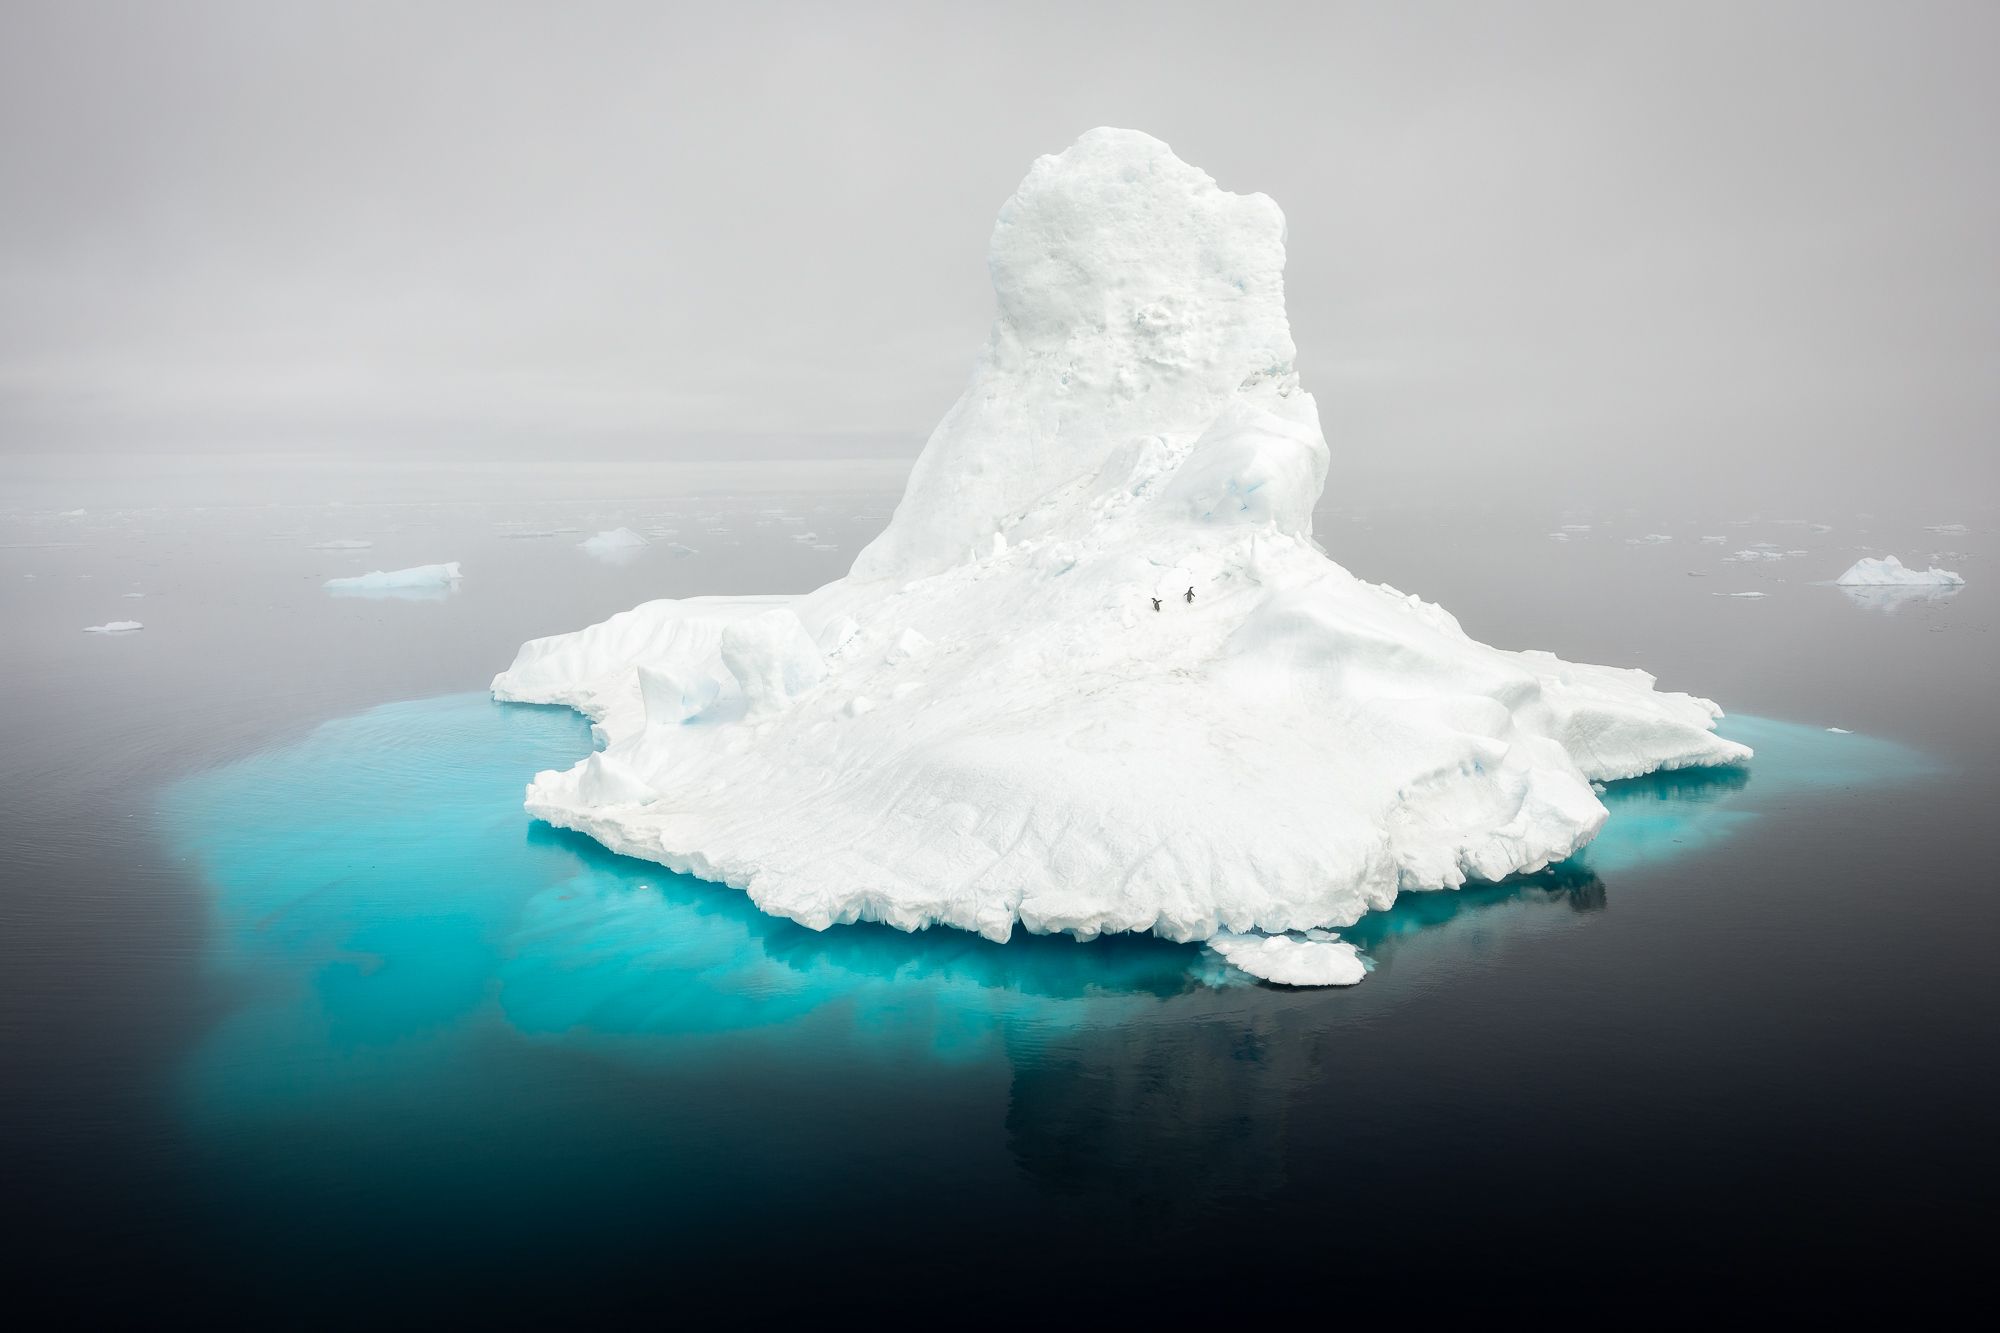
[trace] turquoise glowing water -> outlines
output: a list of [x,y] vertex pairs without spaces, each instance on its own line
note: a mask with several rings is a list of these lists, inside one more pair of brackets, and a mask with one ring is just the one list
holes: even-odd
[[[589,747],[587,725],[566,711],[502,705],[471,693],[388,706],[325,724],[298,742],[181,782],[163,806],[168,834],[213,891],[210,965],[228,1010],[186,1073],[184,1101],[195,1123],[217,1131],[343,1116],[397,1115],[419,1158],[430,1140],[409,1125],[432,1118],[440,1129],[472,1107],[488,1134],[510,1121],[507,1050],[531,1047],[686,1073],[761,1058],[780,1068],[823,1062],[975,1063],[1080,1028],[1171,1022],[1246,982],[1200,948],[1129,936],[1088,943],[1021,935],[1004,946],[947,930],[911,935],[868,925],[817,933],[758,913],[739,893],[606,852],[584,838],[531,823],[519,809],[522,784],[536,769],[569,764]],[[1816,787],[1882,783],[1924,768],[1917,754],[1890,743],[1756,718],[1731,718],[1724,730],[1758,749],[1751,769],[1667,774],[1614,785],[1604,796],[1613,814],[1602,835],[1573,862],[1496,886],[1409,896],[1346,932],[1382,967],[1395,967],[1408,945],[1461,930],[1534,929],[1603,903],[1606,878],[1728,839],[1764,812]],[[520,1116],[539,1125],[546,1110],[529,1099]]]

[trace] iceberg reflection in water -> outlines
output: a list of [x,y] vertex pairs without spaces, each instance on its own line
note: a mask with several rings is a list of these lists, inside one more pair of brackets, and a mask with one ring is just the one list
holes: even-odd
[[[772,1216],[841,1236],[852,1199],[960,1199],[968,1226],[1029,1229],[1065,1210],[1065,1226],[1176,1227],[1278,1190],[1302,1171],[1354,1170],[1370,1139],[1325,1135],[1345,1117],[1380,1128],[1426,1100],[1381,1060],[1380,1018],[1447,977],[1489,997],[1494,954],[1617,897],[1619,873],[1717,841],[1813,784],[1882,784],[1923,767],[1912,752],[1860,736],[1738,717],[1725,730],[1758,748],[1753,770],[1657,775],[1608,790],[1613,818],[1584,858],[1497,886],[1411,896],[1345,932],[1378,961],[1379,978],[1350,991],[1276,989],[1247,981],[1208,950],[1147,937],[1029,937],[998,945],[961,931],[852,926],[819,933],[759,913],[740,892],[676,875],[526,819],[519,806],[525,777],[586,745],[587,725],[574,713],[462,695],[391,705],[328,723],[292,743],[188,779],[166,794],[165,831],[211,892],[210,968],[217,1022],[180,1071],[179,1098],[221,1245],[277,1279],[358,1245],[426,1274],[524,1252],[582,1262],[641,1246],[728,1257],[767,1233]],[[881,1202],[870,1226],[905,1225]]]
[[[1087,1028],[1214,1016],[1213,997],[1250,985],[1202,948],[1131,935],[1079,942],[1019,934],[1004,946],[949,929],[910,935],[874,925],[815,932],[757,912],[742,894],[607,852],[586,838],[528,822],[518,805],[526,776],[574,756],[587,725],[569,711],[502,704],[471,694],[387,706],[326,724],[295,743],[192,778],[170,791],[164,810],[168,832],[214,893],[210,963],[230,1010],[200,1054],[186,1090],[196,1121],[212,1123],[406,1098],[470,1050],[501,1041],[551,1043],[651,1065],[741,1057],[747,1042],[769,1042],[822,1059],[893,1051],[898,1059],[979,1059],[1024,1033],[1041,1042]],[[1544,908],[1599,909],[1617,872],[1710,845],[1756,817],[1760,804],[1813,787],[1891,780],[1921,771],[1920,757],[1888,742],[1754,718],[1731,718],[1722,730],[1757,749],[1753,767],[1657,774],[1610,787],[1611,821],[1583,855],[1547,871],[1465,891],[1410,894],[1343,933],[1388,968],[1406,940],[1447,938],[1457,922],[1561,921]]]

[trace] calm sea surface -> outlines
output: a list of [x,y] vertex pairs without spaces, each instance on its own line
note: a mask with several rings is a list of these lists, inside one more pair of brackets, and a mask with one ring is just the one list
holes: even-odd
[[[1723,704],[1760,757],[1747,771],[1620,784],[1606,834],[1576,862],[1513,884],[1419,897],[1354,929],[1376,971],[1351,991],[1295,991],[1245,983],[1199,949],[1149,939],[985,941],[857,926],[818,934],[758,915],[740,896],[531,823],[518,806],[528,776],[586,753],[589,729],[566,711],[492,704],[482,690],[525,638],[576,628],[652,596],[806,590],[840,574],[894,507],[902,468],[874,463],[489,470],[152,462],[121,469],[44,466],[0,479],[0,1060],[0,1128],[13,1259],[76,1320],[144,1311],[310,1323],[872,1311],[960,1321],[1010,1306],[1192,1316],[1622,1301],[1824,1308],[1887,1290],[1935,1294],[1974,1264],[2000,1173],[1994,1137],[1999,743],[1993,506],[1873,512],[1866,484],[1811,511],[1568,497],[1544,507],[1325,506],[1319,537],[1352,570],[1442,603],[1479,639],[1645,669]],[[1862,553],[1956,567],[1969,585],[1951,596],[1856,596],[1824,584]],[[463,585],[436,599],[334,597],[327,577],[448,560],[464,563]],[[592,559],[577,542],[624,525],[653,543],[619,565]],[[146,628],[112,637],[82,627],[130,618]]]

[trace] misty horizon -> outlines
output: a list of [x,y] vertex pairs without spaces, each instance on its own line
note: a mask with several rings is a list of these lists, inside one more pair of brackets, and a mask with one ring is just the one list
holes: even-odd
[[530,7],[28,6],[1,16],[0,450],[7,454],[420,451],[447,456],[912,457],[960,388],[993,313],[983,257],[993,211],[1029,163],[1101,123],[1146,129],[1235,191],[1269,193],[1289,219],[1287,286],[1301,375],[1324,409],[1336,467],[1549,479],[1584,464],[1643,481],[1694,469],[1788,471],[1876,463],[1993,473],[1991,435],[1999,418],[2000,171],[1986,141],[2000,104],[1990,73],[2000,14],[1984,6],[1696,6],[1653,15],[1588,6],[1254,7],[1229,24],[1197,8],[968,9],[772,6],[718,13],[613,5],[587,25]]

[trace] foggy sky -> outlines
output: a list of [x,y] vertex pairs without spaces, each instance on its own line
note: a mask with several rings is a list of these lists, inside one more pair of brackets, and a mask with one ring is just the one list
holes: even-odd
[[431,448],[481,452],[655,450],[664,456],[913,452],[961,388],[992,313],[983,255],[994,212],[1033,160],[1099,123],[1146,129],[1230,189],[1272,194],[1289,217],[1288,299],[1304,381],[1318,395],[1335,455],[1407,468],[1556,476],[1565,468],[1857,466],[1890,452],[1904,465],[1966,469],[1990,487],[2000,394],[2000,9],[1992,4],[813,5],[9,3],[0,8],[0,451]]

